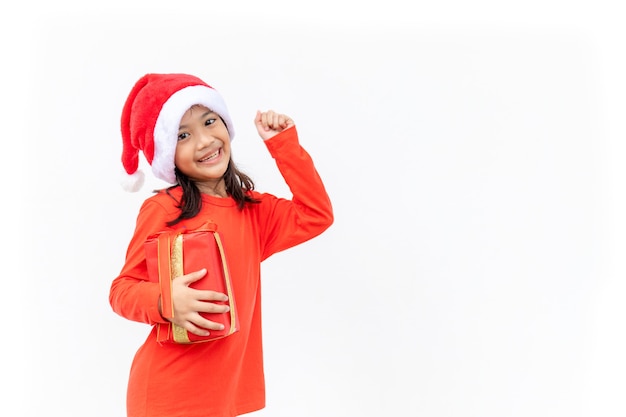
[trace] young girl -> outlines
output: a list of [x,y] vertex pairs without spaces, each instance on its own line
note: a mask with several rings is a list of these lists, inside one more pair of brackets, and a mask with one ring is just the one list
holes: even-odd
[[[127,319],[153,325],[152,330],[136,354],[131,367],[127,392],[127,417],[231,417],[261,409],[266,405],[262,349],[260,263],[271,255],[309,240],[325,231],[333,222],[332,207],[328,195],[308,153],[300,146],[295,125],[291,117],[271,111],[257,113],[253,122],[292,193],[292,200],[254,191],[253,180],[237,169],[231,154],[234,127],[223,100],[217,91],[196,77],[184,74],[147,74],[135,84],[123,108],[121,124],[123,143],[122,161],[128,177],[124,187],[129,191],[137,191],[143,183],[143,173],[138,170],[138,154],[142,151],[155,176],[173,185],[146,199],[138,214],[135,228],[121,273],[112,282],[109,299],[113,310]],[[166,319],[162,314],[162,294],[158,283],[149,279],[144,242],[155,233],[169,230],[196,229],[208,220],[217,225],[230,273],[240,330],[219,340],[190,344],[157,341],[157,326],[169,323],[179,326],[194,335],[203,336],[222,329],[225,323],[207,319],[205,313],[222,313],[227,311],[227,295],[218,291],[194,289],[189,285],[206,275],[205,269],[188,272],[171,280],[172,318]]]

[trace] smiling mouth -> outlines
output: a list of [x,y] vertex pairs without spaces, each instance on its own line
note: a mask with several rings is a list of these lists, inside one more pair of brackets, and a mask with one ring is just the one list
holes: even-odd
[[206,162],[214,159],[218,157],[220,153],[220,152],[219,148],[217,151],[198,161],[201,162]]

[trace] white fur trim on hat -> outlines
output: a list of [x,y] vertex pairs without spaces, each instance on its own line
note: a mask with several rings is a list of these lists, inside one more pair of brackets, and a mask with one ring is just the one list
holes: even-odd
[[196,85],[183,88],[171,95],[163,105],[156,122],[154,130],[154,156],[151,166],[155,176],[171,184],[176,184],[175,170],[175,152],[178,139],[178,133],[181,120],[186,111],[194,105],[203,105],[221,116],[225,123],[232,141],[234,134],[234,128],[225,103],[220,95],[215,89],[201,85]]

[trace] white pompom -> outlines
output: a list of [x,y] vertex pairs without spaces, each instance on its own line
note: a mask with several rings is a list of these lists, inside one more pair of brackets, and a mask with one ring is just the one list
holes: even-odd
[[144,183],[145,177],[144,173],[140,170],[137,170],[136,172],[130,175],[126,173],[124,173],[121,183],[122,187],[125,191],[132,192],[136,192],[141,189]]

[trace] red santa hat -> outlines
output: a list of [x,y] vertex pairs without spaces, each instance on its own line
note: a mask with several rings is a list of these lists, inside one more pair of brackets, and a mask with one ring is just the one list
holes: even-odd
[[154,174],[158,178],[172,184],[176,183],[174,159],[180,121],[185,112],[194,105],[203,105],[218,114],[226,124],[231,140],[234,136],[234,128],[224,100],[216,90],[195,76],[184,74],[158,74],[150,73],[140,78],[133,87],[124,105],[121,120],[121,130],[123,142],[122,161],[126,173],[121,185],[126,191],[135,192],[143,186],[144,174],[138,169],[139,159],[139,151],[142,151]]

